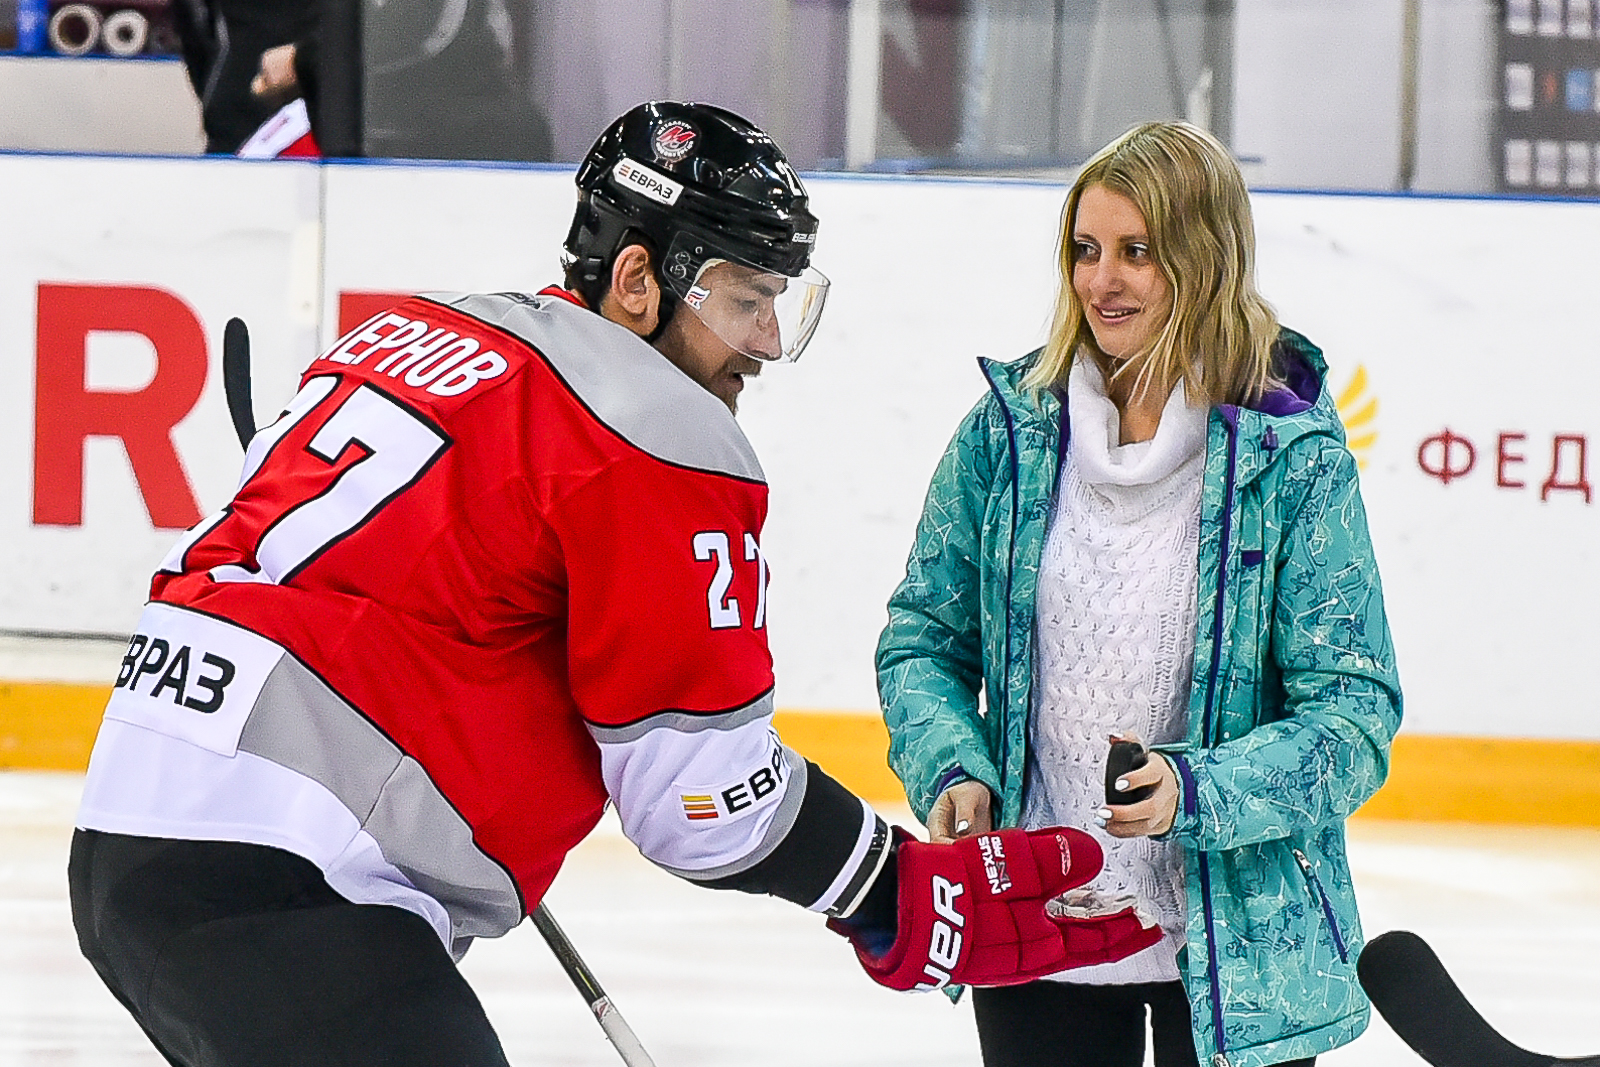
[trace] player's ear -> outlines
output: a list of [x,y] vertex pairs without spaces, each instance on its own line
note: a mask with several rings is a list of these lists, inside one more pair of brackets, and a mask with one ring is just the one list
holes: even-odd
[[642,245],[634,244],[626,247],[618,253],[613,262],[610,288],[607,296],[616,303],[616,309],[624,316],[618,320],[641,335],[647,335],[654,330],[660,307],[660,290],[655,275],[649,251]]

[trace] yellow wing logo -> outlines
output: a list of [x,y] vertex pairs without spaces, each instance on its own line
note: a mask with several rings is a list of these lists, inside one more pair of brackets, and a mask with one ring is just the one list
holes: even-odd
[[1347,432],[1347,445],[1357,460],[1359,469],[1366,469],[1371,450],[1379,435],[1375,425],[1379,407],[1378,397],[1369,394],[1367,374],[1363,365],[1357,365],[1349,382],[1336,398],[1336,408]]

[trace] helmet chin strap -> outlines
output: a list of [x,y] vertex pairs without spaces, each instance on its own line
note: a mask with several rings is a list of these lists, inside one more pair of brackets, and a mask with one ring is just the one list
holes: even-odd
[[676,313],[681,302],[669,288],[662,284],[658,275],[657,279],[660,292],[660,302],[658,308],[658,321],[656,327],[644,339],[647,343],[654,344],[664,333]]
[[[653,345],[664,333],[676,312],[680,302],[677,296],[668,285],[663,274],[660,255],[651,244],[637,241],[643,245],[648,255],[650,272],[657,285],[659,295],[657,324],[654,329],[642,338],[648,343]],[[627,245],[628,232],[625,232],[618,244],[618,252]]]

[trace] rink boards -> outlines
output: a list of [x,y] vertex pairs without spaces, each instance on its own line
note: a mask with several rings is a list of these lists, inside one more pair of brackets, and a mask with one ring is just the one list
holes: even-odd
[[[1324,348],[1358,460],[1406,692],[1406,721],[1391,783],[1368,810],[1398,816],[1600,822],[1600,718],[1590,670],[1600,626],[1600,580],[1589,437],[1600,432],[1593,250],[1600,245],[1600,205],[1572,202],[1257,193],[1261,288],[1285,320]],[[231,496],[240,465],[219,376],[222,323],[240,315],[252,329],[257,421],[268,422],[293,392],[299,370],[348,323],[398,293],[437,290],[528,290],[555,280],[574,195],[568,169],[285,163],[0,155],[0,181],[14,204],[0,259],[0,364],[11,387],[0,394],[0,632],[116,634],[132,629],[152,569],[180,530]],[[957,421],[985,388],[973,356],[1016,357],[1041,341],[1051,306],[1060,185],[819,176],[808,180],[822,224],[815,262],[835,283],[818,334],[799,365],[770,368],[746,393],[740,414],[774,488],[764,547],[772,568],[769,620],[783,706],[790,740],[869,792],[890,793],[870,663],[887,596],[900,576],[928,477]],[[23,665],[0,679],[0,766],[81,766],[105,689]],[[1535,812],[1519,802],[1533,778],[1554,795]]]

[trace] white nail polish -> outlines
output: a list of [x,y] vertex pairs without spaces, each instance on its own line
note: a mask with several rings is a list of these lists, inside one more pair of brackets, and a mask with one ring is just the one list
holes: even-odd
[[957,834],[961,834],[965,833],[969,830],[971,825],[968,820],[963,819],[958,821],[955,826],[955,830]]
[[1109,820],[1112,816],[1112,814],[1108,808],[1100,808],[1096,813],[1096,818],[1103,821],[1102,823]]
[[1115,789],[1120,792],[1124,792],[1128,790],[1129,786],[1127,779],[1123,778],[1118,778],[1114,784]]

